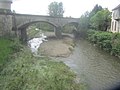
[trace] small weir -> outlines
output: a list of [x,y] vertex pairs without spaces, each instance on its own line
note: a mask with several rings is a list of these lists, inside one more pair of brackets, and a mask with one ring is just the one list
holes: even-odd
[[33,54],[34,55],[38,55],[38,49],[43,42],[46,41],[48,40],[46,40],[47,36],[45,36],[43,32],[42,34],[41,32],[40,37],[36,38],[34,38],[28,41],[28,46],[30,47],[31,51]]

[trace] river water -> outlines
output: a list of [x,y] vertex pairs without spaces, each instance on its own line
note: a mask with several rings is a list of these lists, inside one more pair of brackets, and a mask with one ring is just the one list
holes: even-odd
[[[112,56],[108,53],[105,52],[93,45],[87,41],[83,40],[78,40],[77,39],[75,48],[73,52],[69,57],[65,58],[56,58],[62,60],[64,63],[70,67],[71,67],[72,70],[76,72],[78,79],[80,79],[80,82],[85,82],[88,86],[88,90],[110,90],[109,88],[113,87],[114,86],[120,85],[120,59],[117,58]],[[33,54],[37,55],[37,51],[40,46],[41,42],[42,44],[44,40],[45,41],[46,36],[42,35],[41,36],[40,38],[34,38],[27,43],[30,45],[31,50],[33,53]]]
[[120,59],[117,58],[112,56],[105,52],[92,45],[92,44],[87,41],[83,40],[79,40],[76,42],[76,46],[73,52],[69,57],[65,58],[58,58],[65,62],[65,64],[66,64],[74,70],[79,78],[80,78],[80,82],[84,82],[88,84],[88,90],[111,90],[107,88],[110,88],[114,86],[119,85],[120,85]]

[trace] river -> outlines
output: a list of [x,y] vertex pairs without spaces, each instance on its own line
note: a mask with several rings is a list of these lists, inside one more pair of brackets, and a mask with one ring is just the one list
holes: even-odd
[[90,43],[87,41],[83,40],[80,40],[76,41],[76,46],[73,52],[69,57],[65,58],[58,58],[61,59],[66,64],[70,67],[71,67],[71,69],[75,71],[77,75],[80,79],[80,82],[84,82],[88,84],[88,86],[89,90],[110,90],[107,88],[110,88],[119,84],[120,86],[120,59],[116,58],[117,57],[112,56],[98,48],[94,46]]
[[[76,45],[74,49],[72,54],[70,56],[66,58],[61,58],[63,57],[55,58],[61,60],[67,65],[74,71],[75,71],[79,80],[84,83],[85,82],[88,86],[88,90],[111,90],[108,88],[110,88],[117,85],[117,84],[120,85],[120,59],[119,59],[116,57],[112,56],[104,51],[100,49],[95,46],[92,45],[92,44],[85,40],[76,40]],[[36,54],[38,48],[44,39],[45,38],[43,34],[42,36],[42,40],[40,36],[40,38],[35,38],[29,41],[30,42],[31,50]]]

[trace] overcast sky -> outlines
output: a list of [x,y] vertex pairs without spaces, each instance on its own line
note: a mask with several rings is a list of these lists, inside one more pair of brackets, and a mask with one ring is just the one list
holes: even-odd
[[18,13],[27,14],[45,15],[48,15],[48,6],[51,2],[55,1],[59,2],[63,2],[63,6],[65,11],[64,16],[70,16],[78,18],[87,11],[91,11],[96,4],[98,4],[102,6],[104,8],[108,8],[110,11],[118,5],[120,4],[120,0],[15,0],[12,5],[12,10],[14,10]]

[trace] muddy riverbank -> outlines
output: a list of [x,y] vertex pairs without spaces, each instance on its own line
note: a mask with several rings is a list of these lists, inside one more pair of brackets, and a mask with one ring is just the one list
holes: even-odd
[[48,41],[41,44],[41,45],[39,49],[39,54],[47,56],[58,57],[67,57],[71,54],[73,50],[75,45],[74,42],[73,38],[72,38],[68,36],[63,36],[63,38],[61,39],[57,39],[56,37],[52,36],[47,39]]

